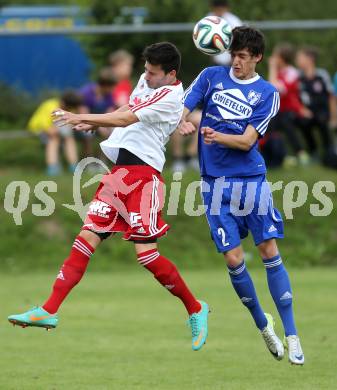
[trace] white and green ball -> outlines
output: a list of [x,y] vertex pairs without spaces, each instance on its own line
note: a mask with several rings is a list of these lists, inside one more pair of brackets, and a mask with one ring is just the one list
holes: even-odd
[[231,28],[227,22],[222,18],[215,16],[206,16],[198,22],[196,24],[193,31],[193,40],[196,47],[203,53],[211,56],[220,54],[230,49],[232,38],[232,32]]

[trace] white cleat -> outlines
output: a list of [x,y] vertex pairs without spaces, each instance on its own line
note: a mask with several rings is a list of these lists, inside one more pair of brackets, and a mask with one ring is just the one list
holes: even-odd
[[304,363],[304,357],[303,350],[302,350],[299,338],[297,335],[290,335],[284,338],[284,345],[287,350],[288,348],[288,359],[291,364],[296,365],[303,365]]
[[270,314],[266,313],[265,313],[268,323],[266,327],[261,331],[262,336],[266,344],[268,349],[272,355],[273,355],[276,360],[282,360],[284,356],[284,347],[281,341],[277,336],[275,333],[274,328],[274,322],[273,318]]

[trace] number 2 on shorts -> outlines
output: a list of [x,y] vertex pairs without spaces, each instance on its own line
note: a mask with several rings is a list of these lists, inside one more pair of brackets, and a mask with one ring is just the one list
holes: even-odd
[[229,245],[231,245],[227,242],[226,244],[226,234],[223,228],[218,228],[217,232],[220,237],[221,235],[222,245],[225,247]]

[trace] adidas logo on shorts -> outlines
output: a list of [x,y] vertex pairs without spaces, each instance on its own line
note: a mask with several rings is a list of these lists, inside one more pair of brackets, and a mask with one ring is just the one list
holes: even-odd
[[271,233],[278,230],[276,228],[274,225],[271,225],[268,231],[268,233]]

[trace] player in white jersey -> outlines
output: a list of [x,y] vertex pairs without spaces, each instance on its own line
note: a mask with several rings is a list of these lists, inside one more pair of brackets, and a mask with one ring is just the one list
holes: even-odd
[[139,119],[134,123],[130,124],[127,128],[121,127],[115,128],[109,138],[101,144],[102,149],[107,156],[111,161],[116,162],[120,148],[126,149],[160,172],[162,171],[165,161],[165,145],[168,141],[171,134],[176,128],[182,114],[182,100],[184,92],[181,81],[177,80],[172,84],[159,87],[160,88],[151,88],[146,80],[146,72],[140,78],[138,83],[130,98],[129,105],[130,115],[134,120]]
[[8,318],[10,322],[23,326],[56,327],[58,321],[57,310],[70,291],[81,279],[87,267],[90,257],[101,242],[116,232],[124,232],[123,239],[134,242],[139,263],[149,270],[160,283],[174,295],[181,299],[189,315],[189,321],[192,332],[192,350],[199,350],[206,341],[207,329],[208,306],[205,302],[196,300],[186,285],[174,264],[159,253],[156,241],[168,231],[169,227],[161,217],[161,210],[163,203],[163,180],[160,174],[165,161],[165,145],[180,120],[183,109],[182,101],[183,91],[181,83],[177,78],[181,60],[179,50],[168,41],[148,46],[144,51],[145,70],[130,98],[129,104],[112,113],[100,114],[74,114],[61,110],[56,110],[53,115],[56,122],[71,124],[75,130],[91,130],[98,126],[115,128],[108,140],[101,143],[104,153],[116,164],[110,173],[104,176],[89,207],[86,219],[81,231],[75,240],[69,256],[61,267],[49,299],[42,305],[22,314],[13,315]]

